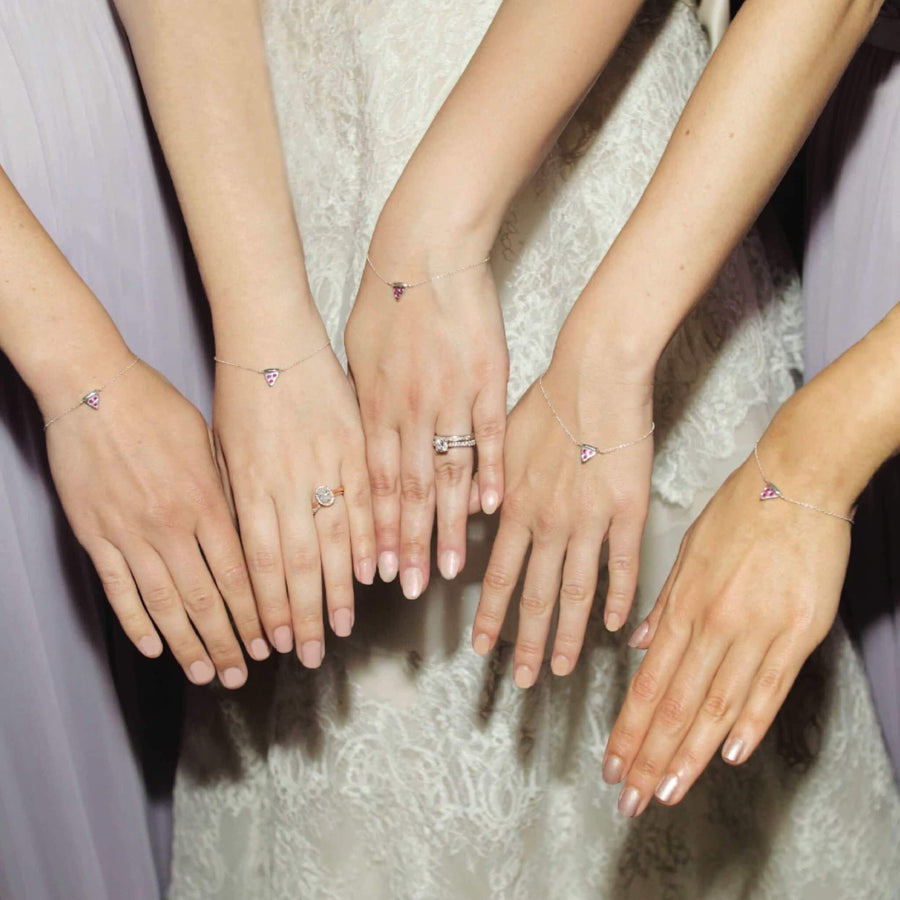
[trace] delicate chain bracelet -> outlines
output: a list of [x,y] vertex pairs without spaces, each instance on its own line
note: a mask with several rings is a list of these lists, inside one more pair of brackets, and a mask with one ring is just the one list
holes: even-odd
[[407,290],[435,282],[440,280],[486,264],[490,261],[490,255],[479,261],[454,270],[432,276],[420,281],[411,283],[390,281],[379,273],[367,253],[366,262],[378,279],[392,289],[394,300],[399,301]]
[[651,421],[650,429],[644,434],[633,440],[606,448],[599,448],[593,445],[580,442],[568,428],[562,420],[552,403],[543,385],[543,373],[539,379],[539,386],[544,399],[557,422],[569,438],[580,450],[580,457],[582,464],[586,463],[595,456],[610,454],[633,446],[642,442],[650,437],[655,432],[655,421]]
[[123,369],[103,384],[84,395],[78,403],[56,416],[44,422],[43,427],[45,431],[53,424],[64,417],[84,406],[95,411],[99,409],[100,401],[100,393],[121,378],[140,362],[139,358],[135,356]]
[[284,368],[271,367],[263,369],[259,369],[224,360],[215,355],[214,359],[215,363],[262,375],[269,387],[273,387],[281,374],[287,372],[312,358],[331,345],[329,340],[311,353],[297,360]]
[[848,522],[852,525],[855,521],[852,517],[837,513],[806,502],[787,497],[765,475],[758,453],[758,444],[754,444],[753,453],[756,464],[765,486],[759,496],[760,501],[775,499],[780,499],[797,506]]

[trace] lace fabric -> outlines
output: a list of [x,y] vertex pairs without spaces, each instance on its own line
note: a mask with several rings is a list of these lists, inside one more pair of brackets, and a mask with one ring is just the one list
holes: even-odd
[[[374,900],[660,898],[836,900],[895,897],[900,807],[861,671],[843,632],[837,629],[757,755],[737,771],[715,762],[680,809],[651,808],[635,823],[615,813],[616,792],[600,782],[601,755],[637,656],[592,617],[583,660],[567,680],[543,674],[536,688],[523,694],[512,686],[508,640],[488,662],[471,652],[469,628],[492,532],[477,516],[470,524],[467,571],[450,585],[436,579],[415,605],[399,600],[394,585],[360,594],[354,638],[330,643],[322,670],[308,674],[291,658],[256,667],[240,694],[195,691],[176,794],[176,841],[171,900],[317,898]],[[413,149],[474,51],[499,4],[410,0],[269,0],[266,40],[312,290],[338,350],[378,212]],[[508,214],[492,256],[511,351],[510,406],[544,370],[565,314],[639,199],[706,59],[707,47],[692,9],[678,1],[650,0],[551,156]],[[688,525],[729,471],[743,460],[779,403],[790,394],[801,363],[799,295],[796,276],[755,230],[730,258],[716,284],[674,337],[660,367],[656,393],[658,436],[651,507],[643,547],[637,615],[651,607]]]

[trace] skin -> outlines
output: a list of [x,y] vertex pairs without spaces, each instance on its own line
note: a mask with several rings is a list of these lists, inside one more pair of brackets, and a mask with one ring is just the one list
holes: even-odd
[[[371,585],[375,571],[375,542],[363,435],[355,393],[330,347],[319,351],[328,338],[310,292],[279,139],[265,56],[259,9],[255,0],[203,0],[187,4],[174,0],[119,0],[117,5],[129,36],[148,103],[176,188],[212,310],[217,357],[255,369],[285,368],[305,356],[308,360],[282,374],[273,388],[259,374],[223,365],[217,367],[214,402],[214,428],[217,453],[227,481],[262,622],[271,644],[283,653],[293,649],[306,667],[320,666],[324,653],[323,593],[332,632],[349,636],[354,622],[353,578]],[[311,503],[316,486],[345,487],[335,504],[313,515]]]
[[[240,546],[218,476],[208,430],[201,414],[152,368],[141,362],[101,393],[101,406],[95,413],[82,406],[54,422],[45,433],[52,477],[74,533],[93,561],[109,601],[127,635],[147,657],[159,656],[164,638],[191,681],[205,684],[217,675],[227,688],[243,684],[248,672],[229,614],[248,652],[257,659],[268,656]],[[0,345],[35,396],[46,421],[62,414],[92,388],[106,383],[129,364],[134,357],[100,303],[72,269],[0,169]]]

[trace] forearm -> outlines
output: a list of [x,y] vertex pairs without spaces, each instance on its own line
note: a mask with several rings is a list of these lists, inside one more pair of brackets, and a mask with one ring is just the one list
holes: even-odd
[[32,214],[1,168],[0,170],[0,340],[0,346],[34,394],[45,415],[52,415],[115,373],[129,356],[129,351],[111,319]]
[[828,0],[814,5],[807,0],[747,0],[708,64],[687,105],[657,169],[637,207],[577,303],[562,340],[579,359],[590,360],[613,334],[623,354],[651,372],[674,330],[712,282],[731,250],[755,219],[797,151],[877,13],[878,4],[867,0]]
[[[476,254],[491,245],[510,201],[539,165],[582,98],[614,52],[640,4],[639,0],[574,0],[561,4],[556,0],[505,0],[473,57],[410,160],[388,206],[402,209],[402,229],[420,240],[423,233],[431,243],[449,237],[455,252],[462,237]],[[409,221],[410,209],[421,221]]]
[[210,302],[219,352],[249,359],[282,359],[286,345],[306,346],[305,337],[319,339],[322,333],[306,280],[302,249],[293,211],[266,62],[258,0],[194,0],[116,0],[132,46],[148,103],[174,182]]
[[881,464],[900,449],[900,307],[899,303],[869,334],[821,372],[782,406],[760,443],[760,453],[768,475],[787,495],[842,512],[847,511]]

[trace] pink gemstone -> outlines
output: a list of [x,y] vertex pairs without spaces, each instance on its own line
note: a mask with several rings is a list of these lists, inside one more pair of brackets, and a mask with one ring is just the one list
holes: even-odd
[[766,500],[776,498],[778,498],[780,495],[779,491],[772,485],[767,485],[762,491],[760,495],[760,500]]
[[585,463],[595,456],[597,453],[597,448],[591,445],[583,444],[585,445],[581,445],[581,462]]

